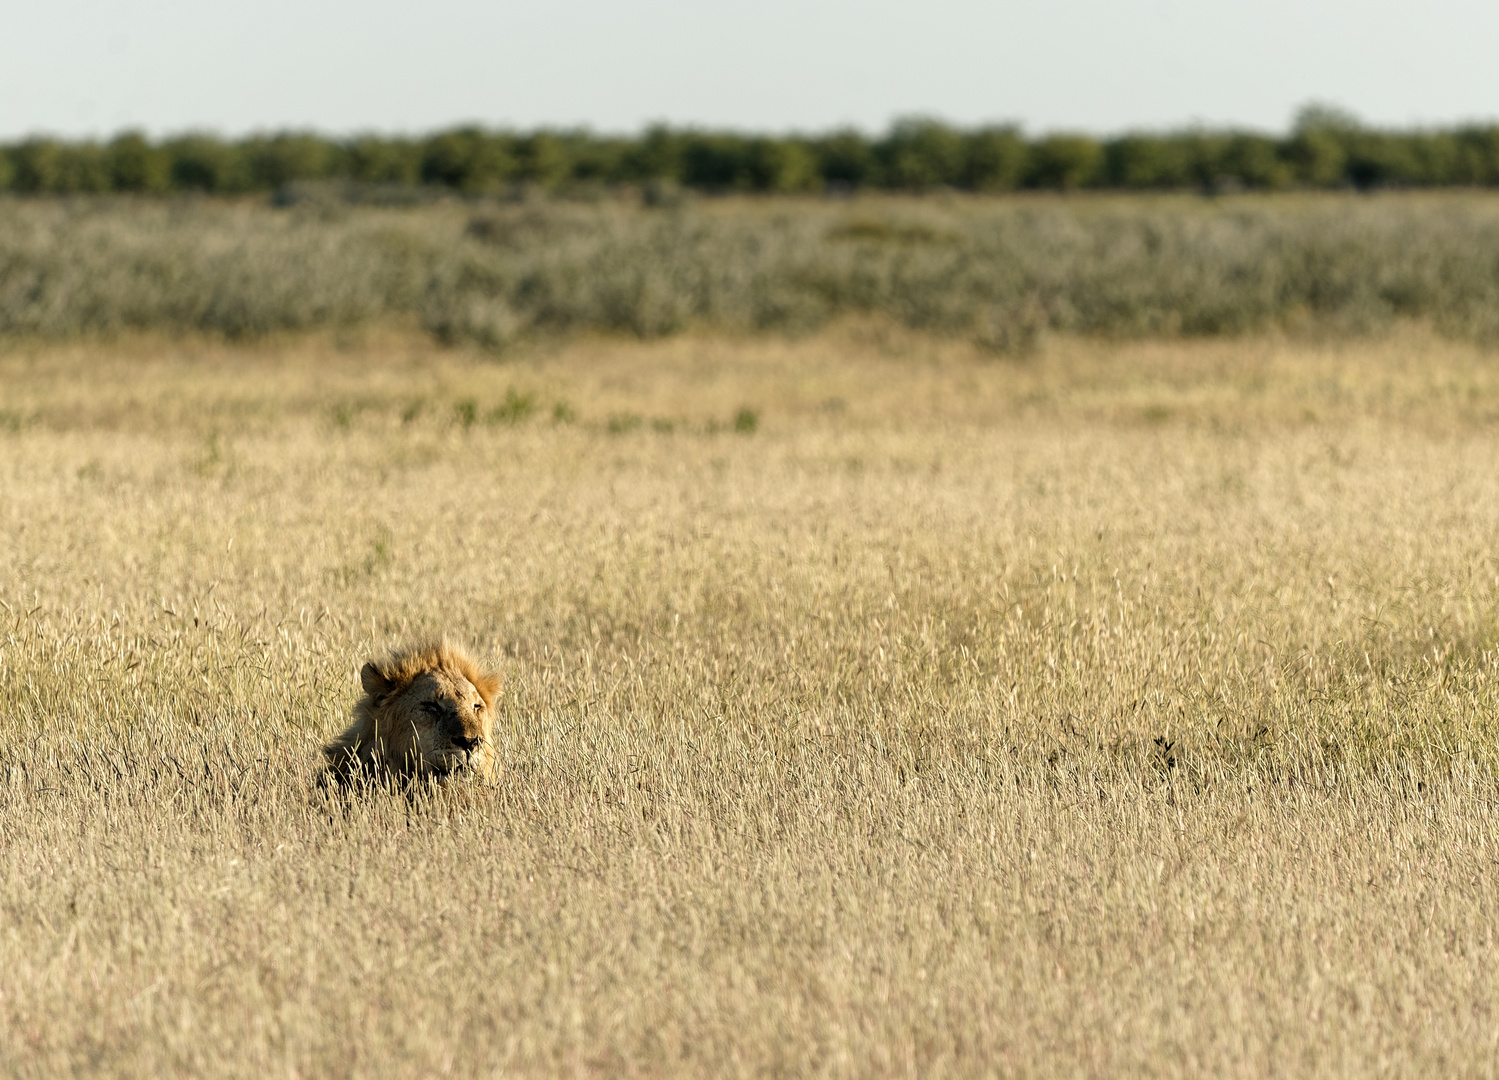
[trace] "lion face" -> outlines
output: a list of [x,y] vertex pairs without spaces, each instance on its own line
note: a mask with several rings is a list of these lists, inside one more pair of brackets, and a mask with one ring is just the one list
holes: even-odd
[[396,653],[384,661],[367,663],[359,673],[365,696],[355,707],[353,725],[325,749],[330,771],[343,780],[357,772],[443,779],[463,774],[493,780],[497,768],[493,740],[494,714],[499,687],[499,677],[481,670],[462,650],[444,641]]
[[[377,725],[384,737],[391,767],[401,772],[427,773],[440,777],[469,768],[486,774],[493,757],[491,708],[477,687],[464,675],[441,669],[426,671],[415,677],[405,688],[383,697],[376,711]],[[367,693],[379,693],[379,673],[367,664],[361,676]]]

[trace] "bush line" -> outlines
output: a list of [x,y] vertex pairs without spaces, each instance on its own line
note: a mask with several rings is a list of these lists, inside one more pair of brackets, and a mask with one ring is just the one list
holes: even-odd
[[655,126],[632,138],[597,135],[584,130],[499,131],[470,125],[416,138],[365,136],[332,138],[309,133],[284,133],[229,140],[198,132],[154,141],[130,131],[105,142],[35,138],[0,146],[0,189],[22,194],[154,193],[197,192],[226,195],[273,191],[308,181],[337,181],[388,189],[432,188],[479,195],[524,185],[552,191],[588,186],[661,185],[707,192],[798,192],[865,189],[911,191],[945,188],[974,191],[1105,189],[1142,190],[1499,186],[1499,124],[1403,131],[1372,129],[1336,110],[1309,106],[1283,137],[1247,131],[1194,129],[1165,133],[1135,132],[1112,138],[1057,133],[1029,138],[1013,125],[961,129],[928,119],[902,119],[876,138],[854,130],[784,137]]
[[281,331],[368,325],[393,318],[418,322],[440,341],[499,349],[533,334],[604,331],[656,338],[691,328],[799,333],[841,316],[875,313],[915,329],[968,337],[993,351],[1025,351],[1050,332],[1136,337],[1237,334],[1311,325],[1363,334],[1399,319],[1419,319],[1458,339],[1499,341],[1499,208],[1489,198],[1462,197],[1323,198],[1024,203],[902,201],[802,203],[768,214],[749,207],[722,213],[686,206],[667,212],[633,209],[618,200],[382,209],[321,206],[284,210],[217,200],[145,203],[130,199],[10,200],[0,213],[0,336],[53,338],[131,330],[250,336]]

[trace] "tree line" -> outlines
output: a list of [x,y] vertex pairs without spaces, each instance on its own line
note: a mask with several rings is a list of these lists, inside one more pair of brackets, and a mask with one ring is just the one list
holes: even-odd
[[1223,191],[1245,189],[1499,186],[1499,124],[1401,131],[1369,128],[1333,109],[1303,109],[1291,131],[1281,137],[1245,131],[1199,129],[1101,138],[1066,133],[1028,137],[1016,126],[961,128],[926,119],[901,119],[877,137],[854,130],[781,137],[655,126],[634,137],[605,136],[582,130],[500,131],[470,125],[420,137],[360,136],[336,139],[309,133],[284,133],[229,139],[197,133],[154,140],[132,131],[105,141],[66,141],[37,137],[0,146],[0,189],[22,194],[147,193],[199,192],[227,195],[272,191],[300,182],[336,182],[405,188],[427,187],[480,195],[529,186],[551,191],[644,184],[677,186],[707,193],[949,189],[984,192],[1098,189]]

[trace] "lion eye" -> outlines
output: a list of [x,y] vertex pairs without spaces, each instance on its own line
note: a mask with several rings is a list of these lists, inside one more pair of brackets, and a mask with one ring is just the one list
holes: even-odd
[[481,702],[477,702],[473,704],[474,711],[481,711],[483,706]]

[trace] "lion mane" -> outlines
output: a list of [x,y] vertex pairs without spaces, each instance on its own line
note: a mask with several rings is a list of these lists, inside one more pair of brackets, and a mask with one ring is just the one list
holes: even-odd
[[364,695],[353,708],[353,721],[347,730],[324,747],[327,776],[343,784],[357,778],[444,779],[462,774],[493,781],[498,771],[493,742],[494,716],[501,685],[499,676],[480,667],[464,649],[445,638],[416,645],[364,665],[359,674]]

